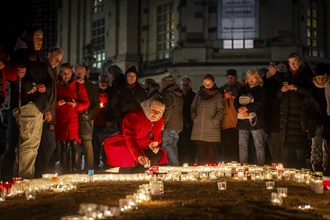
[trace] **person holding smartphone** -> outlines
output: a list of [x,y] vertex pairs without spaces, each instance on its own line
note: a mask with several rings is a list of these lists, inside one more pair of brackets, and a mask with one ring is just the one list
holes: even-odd
[[[311,92],[313,85],[313,79],[314,75],[309,66],[304,63],[302,57],[296,53],[291,53],[288,57],[289,70],[286,74],[281,74],[274,68],[270,66],[268,75],[277,79],[282,86],[277,96],[280,98],[280,136],[282,160],[283,160],[286,167],[299,168],[307,167],[306,161],[310,161],[307,157],[308,143],[307,134],[303,129],[301,123],[301,109],[305,96]],[[289,85],[282,84],[287,81]]]
[[239,149],[238,142],[238,131],[236,127],[237,125],[237,112],[234,107],[234,100],[237,94],[237,91],[242,87],[241,83],[237,80],[238,78],[236,69],[228,69],[226,72],[226,83],[219,88],[221,93],[223,96],[223,107],[224,107],[222,120],[221,121],[221,137],[222,137],[220,149],[219,150],[220,160],[225,162],[238,161],[239,154],[238,149]]

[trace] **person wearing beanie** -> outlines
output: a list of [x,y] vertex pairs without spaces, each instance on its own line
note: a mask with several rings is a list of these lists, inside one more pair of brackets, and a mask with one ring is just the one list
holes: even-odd
[[223,113],[223,99],[221,93],[216,85],[214,76],[210,74],[206,74],[203,78],[203,84],[198,91],[195,96],[191,105],[191,117],[193,121],[193,125],[191,137],[191,140],[195,142],[196,148],[196,161],[198,165],[212,164],[217,163],[217,147],[221,141],[220,124]]
[[303,128],[309,135],[312,141],[311,142],[310,162],[312,166],[313,171],[320,171],[329,177],[330,173],[330,89],[329,70],[329,66],[323,63],[321,63],[316,66],[314,70],[315,76],[313,80],[314,86],[312,92],[305,97],[302,107],[302,115],[301,119]]
[[126,70],[125,75],[126,80],[125,84],[125,88],[123,94],[123,96],[121,102],[123,112],[127,112],[136,108],[139,107],[140,103],[146,99],[146,94],[144,90],[138,81],[138,73],[135,66],[131,66]]
[[234,107],[234,100],[237,94],[237,92],[242,86],[240,82],[238,81],[237,72],[235,69],[228,69],[226,72],[226,82],[223,86],[219,88],[220,92],[223,96],[223,115],[221,123],[221,147],[219,150],[220,155],[219,156],[221,161],[229,162],[234,161],[239,161],[238,153],[239,155],[238,136],[238,131],[236,127],[237,125],[237,112]]
[[125,73],[125,75],[126,77],[128,73],[132,73],[136,75],[137,78],[138,76],[138,72],[135,66],[132,66],[128,68]]
[[170,75],[163,78],[161,82],[161,86],[162,90],[161,95],[165,101],[164,123],[163,140],[162,145],[166,152],[167,153],[168,163],[169,166],[178,166],[179,164],[178,157],[178,150],[177,145],[179,137],[179,133],[183,130],[183,93],[179,86],[176,82],[176,79],[171,75]]
[[237,73],[236,69],[228,69],[226,72],[226,78],[228,76],[232,76],[237,77]]

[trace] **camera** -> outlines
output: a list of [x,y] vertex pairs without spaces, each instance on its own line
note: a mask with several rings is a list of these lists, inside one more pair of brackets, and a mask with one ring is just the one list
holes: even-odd
[[65,99],[66,102],[73,102],[73,100],[68,98],[69,99]]
[[275,62],[272,60],[269,62],[270,66],[274,66],[275,68]]

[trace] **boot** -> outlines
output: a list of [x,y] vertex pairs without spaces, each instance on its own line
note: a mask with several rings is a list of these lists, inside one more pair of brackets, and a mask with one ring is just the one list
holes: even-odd
[[68,150],[68,146],[66,142],[67,141],[61,141],[60,144],[61,151],[60,164],[60,169],[63,175],[64,174],[65,174],[69,172],[69,163]]
[[75,140],[71,140],[70,142],[71,148],[71,158],[72,170],[70,170],[74,173],[80,173],[81,171],[81,148],[80,144],[76,141]]

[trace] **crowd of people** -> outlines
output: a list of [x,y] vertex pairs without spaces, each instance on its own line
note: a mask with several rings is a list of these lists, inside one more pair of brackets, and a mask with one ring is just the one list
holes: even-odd
[[329,66],[321,62],[312,70],[296,52],[288,55],[288,62],[272,63],[268,68],[248,69],[243,80],[239,81],[237,72],[234,68],[226,70],[226,80],[220,88],[216,83],[215,74],[205,74],[201,80],[201,86],[197,91],[193,91],[190,78],[185,76],[178,82],[173,75],[164,76],[159,84],[150,77],[139,83],[139,73],[134,65],[124,71],[118,66],[108,62],[104,63],[98,83],[93,83],[89,78],[89,69],[82,64],[63,63],[57,68],[63,58],[64,54],[61,48],[52,48],[42,53],[43,31],[38,28],[30,27],[18,40],[13,53],[5,55],[0,46],[0,75],[0,105],[6,100],[6,82],[10,82],[10,108],[1,113],[6,125],[6,148],[1,156],[1,180],[9,181],[15,176],[26,178],[40,178],[43,173],[55,172],[57,163],[61,174],[82,172],[93,174],[109,167],[120,167],[119,173],[136,173],[146,171],[151,165],[180,166],[185,163],[201,165],[235,161],[260,165],[283,162],[286,167],[297,168],[309,168],[330,175],[330,93]]

